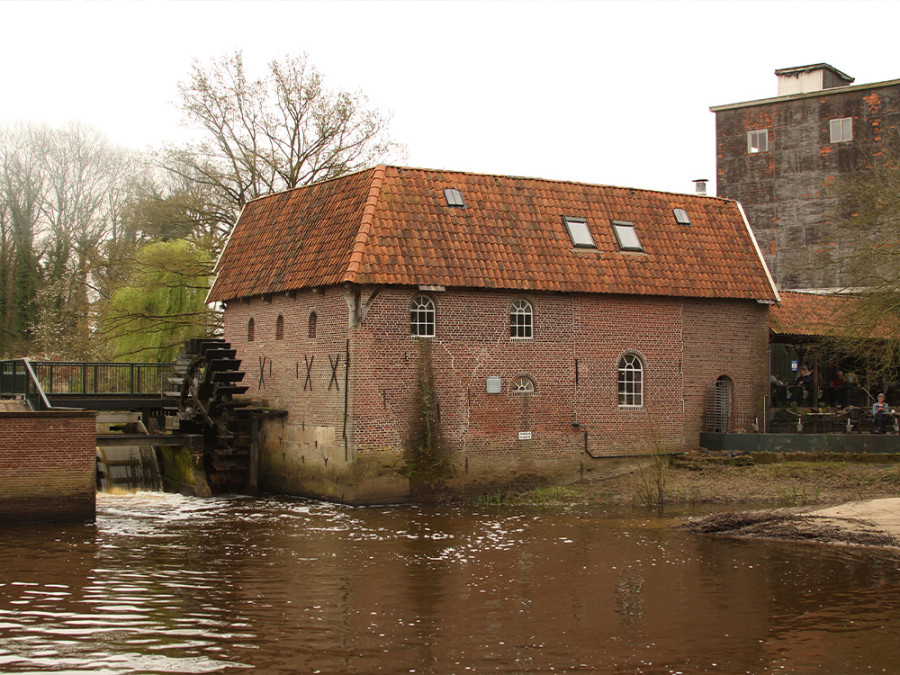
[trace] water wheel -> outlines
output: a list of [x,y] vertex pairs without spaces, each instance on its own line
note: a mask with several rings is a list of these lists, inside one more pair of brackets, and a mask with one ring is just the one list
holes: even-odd
[[178,427],[182,433],[203,435],[204,441],[203,462],[209,487],[213,494],[250,492],[251,419],[245,403],[235,400],[234,396],[246,392],[248,387],[240,384],[246,374],[240,370],[240,360],[235,358],[236,351],[223,339],[190,339],[183,345],[175,367],[176,375],[170,378],[167,396],[178,404],[171,409],[176,413]]

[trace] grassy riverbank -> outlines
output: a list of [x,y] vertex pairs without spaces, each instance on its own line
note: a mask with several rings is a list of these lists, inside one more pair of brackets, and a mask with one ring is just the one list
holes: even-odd
[[478,503],[550,504],[557,503],[622,504],[698,504],[707,503],[734,504],[761,503],[782,506],[826,505],[865,499],[900,496],[900,458],[889,455],[815,455],[798,453],[783,455],[760,454],[731,457],[710,453],[695,453],[678,457],[653,456],[639,459],[615,460],[595,465],[583,481],[569,486],[540,488],[524,492],[497,493],[479,498]]

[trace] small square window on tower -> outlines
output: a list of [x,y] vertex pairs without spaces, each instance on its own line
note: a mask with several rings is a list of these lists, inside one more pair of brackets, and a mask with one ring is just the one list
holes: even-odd
[[759,153],[768,151],[768,129],[749,131],[748,134],[748,153],[751,154]]
[[573,246],[585,248],[597,248],[589,229],[586,219],[582,218],[564,216],[563,219]]
[[644,251],[634,227],[633,223],[621,221],[613,221],[612,223],[619,246],[622,251]]
[[830,143],[852,141],[852,118],[850,117],[835,119],[830,120]]
[[459,189],[451,188],[444,189],[444,194],[447,205],[451,207],[465,208],[465,202],[462,193]]

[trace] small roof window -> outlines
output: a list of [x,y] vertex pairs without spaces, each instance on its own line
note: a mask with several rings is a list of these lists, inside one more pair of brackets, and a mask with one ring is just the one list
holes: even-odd
[[624,251],[644,251],[634,227],[633,223],[621,221],[612,221],[614,230],[620,249]]
[[681,225],[690,225],[691,223],[690,219],[686,211],[682,208],[674,208],[673,212],[676,222]]
[[452,207],[465,208],[465,202],[462,193],[459,189],[451,188],[446,188],[444,191],[444,195],[448,206]]
[[564,216],[563,219],[572,243],[574,247],[591,248],[596,248],[596,245],[589,230],[586,219],[582,218]]

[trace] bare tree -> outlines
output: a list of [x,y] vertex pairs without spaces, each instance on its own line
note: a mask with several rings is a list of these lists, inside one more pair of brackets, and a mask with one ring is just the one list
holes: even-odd
[[871,168],[857,173],[833,185],[829,192],[838,198],[833,245],[827,252],[826,263],[842,283],[841,293],[858,299],[848,305],[853,309],[833,319],[840,324],[839,336],[829,339],[838,352],[864,359],[873,379],[894,380],[900,372],[900,157],[895,150],[890,150],[872,162]]
[[29,340],[29,332],[37,315],[37,293],[40,276],[39,257],[34,245],[40,232],[41,207],[45,193],[45,177],[42,170],[42,163],[47,147],[44,138],[32,128],[23,127],[9,130],[0,130],[0,218],[4,232],[3,243],[3,277],[0,281],[0,295],[4,314],[0,318],[0,352],[10,353]]
[[219,246],[234,224],[242,206],[255,197],[346,174],[403,150],[387,138],[388,117],[370,106],[363,94],[328,90],[319,71],[308,65],[306,55],[270,62],[266,76],[251,80],[246,72],[241,51],[203,65],[195,63],[188,80],[180,85],[181,107],[186,124],[202,130],[202,141],[165,152],[163,165],[182,182],[182,187],[207,198],[207,215],[215,215],[211,233]]
[[136,155],[112,146],[95,130],[74,124],[62,129],[31,125],[0,129],[0,352],[42,352],[49,355],[74,357],[85,355],[91,350],[91,309],[99,293],[97,283],[108,264],[109,243],[118,235],[123,202],[128,199],[138,167]]
[[75,124],[59,130],[47,130],[48,148],[43,168],[46,179],[46,194],[42,206],[42,215],[47,231],[43,244],[42,259],[44,272],[36,336],[41,352],[58,352],[59,345],[68,343],[76,352],[85,353],[89,350],[91,302],[96,298],[96,277],[107,264],[105,245],[115,234],[122,201],[127,198],[128,183],[136,171],[135,160],[131,153],[112,146],[95,130]]

